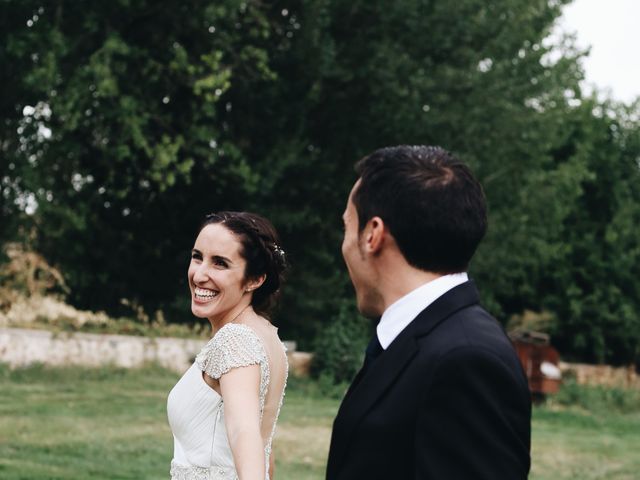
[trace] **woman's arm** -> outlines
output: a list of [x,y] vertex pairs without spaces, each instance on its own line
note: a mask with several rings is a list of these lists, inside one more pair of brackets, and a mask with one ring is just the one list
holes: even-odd
[[220,388],[224,403],[225,425],[239,480],[264,480],[266,476],[265,471],[265,455],[263,442],[260,429],[260,405],[259,400],[260,368],[259,364],[245,367],[233,368],[219,378]]
[[270,455],[269,462],[269,478],[270,480],[274,480],[275,462],[275,458],[273,450],[272,450]]

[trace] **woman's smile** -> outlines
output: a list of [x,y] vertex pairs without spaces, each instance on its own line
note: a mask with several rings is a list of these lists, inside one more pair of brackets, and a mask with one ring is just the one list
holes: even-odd
[[215,290],[198,287],[194,287],[194,300],[199,303],[207,303],[211,301],[218,296],[219,292]]

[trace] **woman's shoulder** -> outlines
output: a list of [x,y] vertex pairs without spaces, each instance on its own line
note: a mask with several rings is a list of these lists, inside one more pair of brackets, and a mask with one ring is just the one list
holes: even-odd
[[266,356],[264,347],[260,338],[250,326],[244,324],[230,323],[223,326],[202,349],[196,358],[196,363],[202,371],[209,373],[214,378],[218,378],[232,368],[266,362]]
[[229,339],[238,338],[260,339],[256,332],[248,325],[240,323],[228,323],[221,328],[212,339],[213,342],[216,338],[220,341],[224,341]]
[[207,343],[203,346],[202,350],[209,350],[213,348],[219,348],[242,340],[249,341],[260,341],[260,338],[252,328],[245,324],[233,323],[229,323],[221,327]]

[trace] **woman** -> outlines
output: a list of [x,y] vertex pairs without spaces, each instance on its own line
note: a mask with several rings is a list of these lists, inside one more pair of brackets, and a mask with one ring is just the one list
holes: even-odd
[[272,440],[285,389],[288,369],[285,349],[267,315],[279,290],[285,266],[284,252],[279,245],[276,231],[269,221],[255,214],[243,212],[222,212],[206,216],[193,247],[188,272],[192,311],[195,316],[208,319],[212,327],[212,337],[197,356],[194,363],[170,392],[168,400],[168,418],[174,437],[174,457],[171,463],[171,480],[220,479],[261,480],[273,478]]

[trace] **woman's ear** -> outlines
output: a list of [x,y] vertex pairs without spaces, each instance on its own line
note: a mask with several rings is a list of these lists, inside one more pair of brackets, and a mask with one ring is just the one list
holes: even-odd
[[260,276],[249,280],[245,286],[245,292],[250,293],[248,292],[252,292],[260,287],[265,282],[266,278],[266,274],[264,274]]

